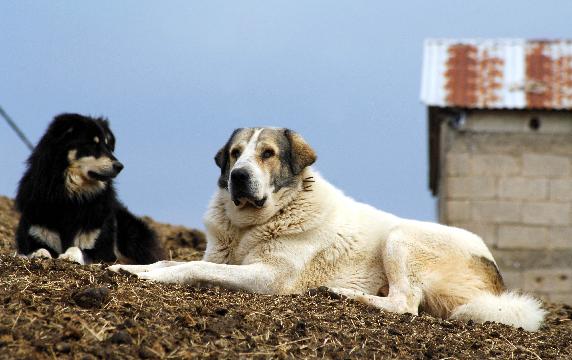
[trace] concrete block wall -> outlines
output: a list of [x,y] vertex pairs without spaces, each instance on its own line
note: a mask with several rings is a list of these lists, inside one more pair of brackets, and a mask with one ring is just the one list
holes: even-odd
[[[441,131],[441,143],[439,197],[439,216],[442,223],[467,229],[480,235],[490,247],[508,286],[531,292],[546,300],[572,304],[572,114],[552,112],[537,114],[522,112],[483,111],[470,113],[463,127],[456,130],[443,123]],[[540,128],[534,129],[528,125],[532,116],[540,120]]]

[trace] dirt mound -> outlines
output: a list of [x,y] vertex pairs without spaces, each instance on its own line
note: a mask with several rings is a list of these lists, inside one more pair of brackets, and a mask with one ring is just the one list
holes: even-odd
[[200,260],[206,247],[206,239],[204,234],[202,231],[195,229],[190,229],[182,226],[178,226],[159,223],[148,217],[144,217],[145,221],[150,224],[152,228],[156,231],[160,239],[164,245],[168,255],[171,259],[184,260]]
[[[200,259],[205,248],[206,242],[204,233],[196,229],[191,229],[180,226],[159,223],[148,217],[142,218],[154,228],[158,235],[160,240],[164,245],[170,258],[181,260],[196,260]],[[15,252],[14,239],[14,233],[19,217],[18,213],[14,208],[14,202],[10,199],[0,195],[0,252]]]
[[[30,260],[12,256],[13,229],[16,219],[9,200],[0,197],[0,358],[71,358],[84,359],[107,358],[187,358],[192,356],[210,358],[291,358],[325,357],[330,358],[474,358],[563,359],[572,358],[572,307],[551,304],[546,326],[540,332],[532,333],[498,324],[446,321],[423,314],[416,316],[385,313],[349,300],[330,295],[327,291],[316,290],[303,295],[281,296],[257,295],[214,288],[202,289],[185,286],[163,285],[139,281],[133,276],[121,275],[109,272],[101,265],[82,266],[58,260]],[[151,222],[175,258],[194,259],[200,257],[204,242],[199,231],[158,224]]]
[[18,222],[19,217],[18,214],[14,208],[14,204],[12,200],[6,197],[0,196],[0,251],[8,251],[14,249],[13,242],[15,228]]

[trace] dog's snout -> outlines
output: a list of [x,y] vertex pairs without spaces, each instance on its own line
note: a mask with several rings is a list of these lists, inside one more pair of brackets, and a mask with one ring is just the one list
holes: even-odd
[[117,161],[114,161],[112,166],[114,170],[117,174],[123,170],[124,166],[121,162]]
[[246,169],[242,168],[238,169],[236,169],[231,172],[231,181],[235,186],[238,185],[244,185],[248,182],[250,178],[250,174],[249,173]]

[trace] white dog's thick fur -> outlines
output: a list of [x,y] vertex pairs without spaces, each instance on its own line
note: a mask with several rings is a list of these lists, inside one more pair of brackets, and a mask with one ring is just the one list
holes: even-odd
[[[349,198],[307,166],[315,160],[314,155],[297,174],[295,170],[289,175],[274,170],[286,164],[270,163],[265,160],[249,161],[250,166],[258,166],[257,174],[266,173],[264,181],[255,184],[250,207],[248,201],[228,190],[233,184],[222,185],[215,195],[206,214],[207,246],[203,261],[183,263],[177,262],[162,262],[144,266],[114,265],[111,270],[123,269],[136,274],[143,279],[171,283],[207,284],[259,293],[276,294],[300,293],[315,287],[326,286],[335,292],[387,311],[417,314],[420,308],[442,318],[472,319],[479,322],[494,321],[534,331],[542,324],[545,312],[538,301],[530,297],[506,291],[491,253],[479,237],[465,230],[436,224],[402,219]],[[259,130],[246,136],[234,135],[222,151],[227,153],[237,146],[254,156],[269,144],[278,143],[276,129],[265,129],[269,135],[263,138]],[[237,162],[241,152],[235,151],[236,160],[228,159],[229,163],[217,160],[221,167],[223,180],[230,180],[234,165],[247,163],[245,159]],[[298,152],[310,149],[297,134],[287,133],[294,162]],[[270,185],[274,176],[292,176],[295,181],[279,189]],[[254,205],[261,197],[266,200],[264,207]],[[282,153],[279,145],[274,156],[280,157]]]
[[526,295],[509,292],[505,292],[499,295],[495,295],[488,293],[476,296],[467,303],[456,308],[452,313],[451,318],[468,320],[471,319],[481,322],[488,321],[493,321],[517,327],[521,327],[526,330],[533,331],[537,330],[543,321],[546,312],[540,309],[538,300]]

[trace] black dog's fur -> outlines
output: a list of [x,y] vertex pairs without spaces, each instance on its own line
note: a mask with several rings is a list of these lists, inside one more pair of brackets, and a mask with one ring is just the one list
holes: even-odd
[[[113,155],[115,139],[106,119],[96,119],[76,114],[63,114],[56,117],[33,151],[27,162],[28,166],[19,186],[16,199],[16,206],[21,213],[21,217],[16,236],[17,247],[20,254],[29,255],[41,248],[47,249],[53,258],[59,256],[58,251],[30,233],[30,227],[35,225],[59,234],[62,252],[74,245],[74,239],[78,233],[99,230],[99,234],[91,248],[80,249],[89,262],[113,262],[117,260],[114,247],[120,252],[122,262],[140,264],[148,264],[164,259],[164,252],[158,241],[154,232],[140,219],[131,214],[118,200],[111,180],[121,170],[122,166]],[[69,153],[75,149],[78,158],[92,156],[95,160],[105,156],[112,161],[115,172],[103,178],[104,187],[95,191],[82,192],[82,187],[72,193],[66,185],[67,170],[70,165]],[[93,137],[98,137],[96,144]]]

